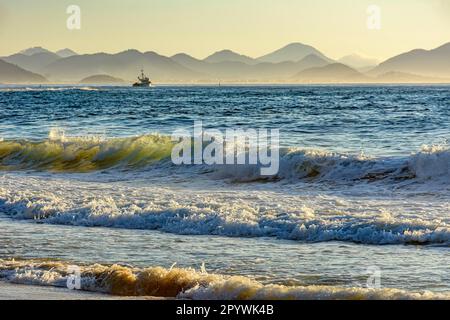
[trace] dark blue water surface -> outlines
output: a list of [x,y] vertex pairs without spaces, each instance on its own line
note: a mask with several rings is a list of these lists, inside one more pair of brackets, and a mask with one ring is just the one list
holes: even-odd
[[16,88],[2,86],[0,90],[0,137],[4,139],[45,139],[52,128],[60,128],[68,135],[102,135],[108,137],[141,135],[151,133],[171,134],[176,128],[190,128],[195,120],[202,120],[205,127],[213,128],[280,128],[281,145],[318,148],[342,152],[366,152],[370,154],[385,155],[403,154],[416,151],[424,144],[444,144],[450,136],[450,86],[268,86],[250,87],[246,86],[232,87],[158,87],[144,90],[121,87],[22,87]]

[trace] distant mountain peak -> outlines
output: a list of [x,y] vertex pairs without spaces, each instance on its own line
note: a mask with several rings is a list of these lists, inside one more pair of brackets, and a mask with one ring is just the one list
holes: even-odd
[[171,58],[178,57],[189,57],[193,58],[193,57],[186,53],[182,52],[175,54],[172,56],[171,57]]
[[350,67],[340,63],[334,63],[321,67],[316,67],[304,70],[296,74],[296,75],[293,77],[302,82],[313,83],[330,83],[361,82],[367,80],[365,76],[356,70]]
[[138,60],[143,58],[145,54],[140,51],[135,49],[128,49],[126,50],[125,50],[115,54],[107,54],[110,56],[116,56],[121,59],[125,61],[136,59]]
[[293,42],[273,52],[258,58],[258,60],[263,62],[278,63],[286,61],[290,61],[297,62],[312,54],[317,56],[329,62],[333,62],[333,60],[327,57],[322,53],[318,50],[313,47],[312,46],[297,42]]
[[447,50],[449,50],[450,52],[450,42],[447,43],[435,49],[436,50],[442,51]]
[[124,50],[118,53],[119,55],[132,54],[137,55],[141,55],[142,53],[142,52],[136,49],[126,49],[128,50]]
[[38,46],[37,47],[33,47],[31,48],[25,49],[19,52],[21,54],[29,56],[39,53],[54,53],[42,47]]
[[225,49],[215,52],[215,54],[235,54],[240,55],[238,54],[233,51],[229,49]]
[[399,72],[431,77],[441,77],[446,78],[450,77],[450,43],[447,43],[431,50],[419,49],[412,50],[408,52],[400,54],[389,59],[380,64],[379,66],[370,71],[371,74],[378,75],[389,72]]
[[280,49],[280,50],[285,49],[299,48],[303,48],[307,47],[308,48],[313,48],[312,46],[298,42],[295,42],[288,44]]
[[63,58],[66,58],[72,56],[79,55],[76,52],[68,48],[63,49],[59,50],[55,53],[59,56]]
[[219,51],[216,52],[204,59],[205,62],[213,63],[228,62],[240,62],[248,64],[254,64],[258,62],[254,59],[245,55],[242,55],[228,49],[223,50]]
[[201,60],[199,60],[186,53],[182,53],[184,52],[180,53],[179,53],[172,56],[170,58],[178,62],[179,61],[193,61],[197,62]]

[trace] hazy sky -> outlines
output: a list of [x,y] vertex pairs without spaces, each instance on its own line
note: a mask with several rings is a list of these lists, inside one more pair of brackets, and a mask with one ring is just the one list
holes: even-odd
[[[154,51],[166,55],[184,52],[200,58],[222,49],[230,49],[250,56],[257,57],[292,42],[300,42],[312,45],[334,59],[354,52],[381,59],[415,48],[430,49],[450,41],[450,0],[0,0],[0,55],[7,55],[32,46],[43,46],[51,50],[68,47],[81,53],[103,52],[116,52],[130,48],[146,51]],[[368,5],[377,4],[382,10],[381,30],[368,30],[366,22]],[[81,30],[67,30],[67,7],[73,4],[81,7]]]

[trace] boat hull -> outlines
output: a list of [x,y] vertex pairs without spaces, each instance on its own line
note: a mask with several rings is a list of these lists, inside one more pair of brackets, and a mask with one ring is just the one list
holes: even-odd
[[134,82],[133,87],[138,88],[148,88],[152,86],[149,84],[143,84],[135,83]]

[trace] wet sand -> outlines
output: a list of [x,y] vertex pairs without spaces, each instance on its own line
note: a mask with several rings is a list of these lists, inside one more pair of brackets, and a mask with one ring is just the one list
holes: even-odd
[[122,297],[90,292],[65,289],[66,288],[61,288],[46,286],[34,286],[8,283],[0,281],[0,300],[131,300],[137,299],[142,300],[164,300],[164,298],[154,297]]

